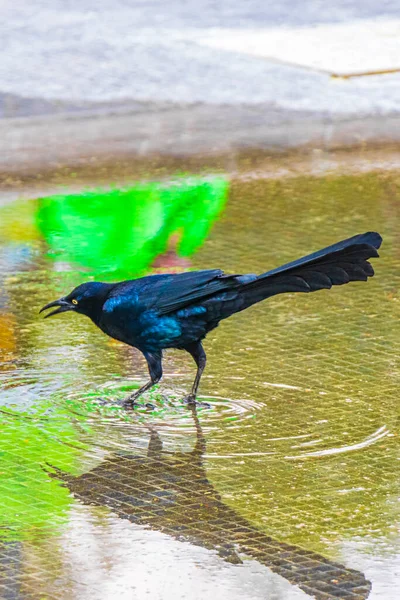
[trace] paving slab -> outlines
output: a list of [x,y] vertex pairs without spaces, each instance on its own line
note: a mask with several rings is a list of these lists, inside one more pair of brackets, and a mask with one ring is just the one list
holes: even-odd
[[[0,114],[3,118],[0,168],[13,164],[17,167],[50,160],[71,164],[75,159],[88,161],[91,155],[104,155],[106,146],[112,155],[162,153],[189,154],[244,147],[284,149],[309,145],[315,148],[362,143],[398,142],[400,98],[399,48],[397,41],[400,19],[398,2],[387,2],[379,8],[371,2],[350,4],[339,0],[327,7],[312,1],[293,4],[287,1],[274,6],[255,0],[243,5],[233,0],[218,5],[210,1],[164,4],[156,0],[148,4],[86,0],[78,6],[57,0],[51,3],[39,0],[32,6],[7,0],[1,6],[2,40],[5,49],[0,66]],[[332,73],[344,76],[369,72],[367,77],[332,78]]]
[[[294,26],[266,27],[260,26],[256,29],[212,29],[204,33],[198,33],[196,40],[200,43],[216,49],[247,54],[330,74],[345,78],[387,74],[400,72],[400,19],[388,19],[358,20],[347,23],[317,24],[310,26],[292,27]],[[385,78],[382,84],[388,83],[389,78]],[[336,110],[340,110],[339,105]]]

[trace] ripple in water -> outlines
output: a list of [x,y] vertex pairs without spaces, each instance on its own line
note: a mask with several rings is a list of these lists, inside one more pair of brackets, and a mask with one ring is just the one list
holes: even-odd
[[350,444],[337,447],[327,448],[310,452],[301,453],[297,455],[285,456],[285,459],[292,460],[298,460],[328,456],[360,450],[373,444],[390,434],[390,433],[385,424],[374,432],[365,438],[357,442]]
[[[198,426],[190,408],[181,401],[184,394],[154,392],[141,400],[141,405],[129,412],[117,403],[138,388],[139,384],[122,385],[120,378],[106,382],[94,381],[83,383],[80,391],[76,391],[76,381],[72,382],[70,377],[58,378],[50,377],[46,378],[32,370],[15,367],[1,376],[0,404],[4,407],[3,414],[7,415],[7,407],[14,412],[21,411],[21,418],[33,418],[45,428],[47,423],[61,432],[66,422],[74,424],[81,440],[96,448],[104,448],[110,451],[147,447],[149,432],[156,430],[160,432],[168,445],[174,447],[183,445],[186,451],[192,447]],[[322,432],[318,422],[309,433],[298,434],[298,422],[293,435],[264,437],[256,445],[255,451],[231,452],[209,452],[214,446],[213,442],[206,456],[211,459],[235,459],[247,457],[272,457],[290,461],[316,459],[349,452],[359,451],[376,443],[391,433],[385,424],[368,435],[344,444],[332,431]],[[252,427],[257,416],[267,409],[266,404],[247,399],[237,399],[215,396],[201,396],[200,401],[207,403],[209,407],[199,406],[196,411],[204,435],[211,434],[211,441],[215,432]],[[147,407],[149,399],[153,407]]]
[[[139,400],[139,405],[132,411],[124,409],[118,403],[139,386],[121,386],[120,382],[112,381],[98,386],[95,393],[91,392],[85,395],[74,393],[67,394],[70,400],[80,401],[83,406],[89,406],[100,413],[102,421],[107,421],[111,424],[121,419],[133,422],[144,422],[148,425],[166,428],[171,431],[179,431],[183,429],[195,429],[193,422],[192,410],[182,402],[183,393],[177,396],[176,392],[167,394],[156,391],[144,398]],[[221,427],[223,423],[229,423],[231,427],[243,426],[243,421],[254,418],[265,405],[246,399],[233,399],[216,396],[201,396],[198,401],[205,404],[196,407],[197,414],[202,418],[203,433]]]

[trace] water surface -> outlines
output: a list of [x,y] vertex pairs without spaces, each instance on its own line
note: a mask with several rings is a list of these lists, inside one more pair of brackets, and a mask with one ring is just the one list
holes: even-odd
[[[222,598],[264,598],[267,590],[277,598],[324,597],[343,597],[346,588],[356,597],[369,598],[395,598],[399,550],[398,507],[399,262],[398,205],[400,178],[394,174],[231,182],[230,189],[223,179],[185,180],[136,187],[128,198],[116,190],[104,198],[99,191],[74,200],[64,191],[56,198],[18,201],[0,208],[0,340],[1,344],[0,539],[3,563],[0,580],[12,597],[73,598],[141,597],[146,591],[153,598],[204,598],[213,590]],[[135,277],[147,272],[219,267],[231,273],[261,272],[349,236],[373,229],[385,237],[373,279],[316,293],[277,296],[225,321],[205,342],[209,362],[199,391],[212,407],[192,413],[179,402],[190,387],[195,371],[190,357],[174,350],[166,354],[164,383],[145,399],[140,410],[127,414],[114,403],[146,380],[145,362],[138,352],[106,337],[86,318],[70,314],[44,321],[38,314],[39,307],[88,279],[112,280]],[[154,411],[145,407],[146,400],[154,403]]]

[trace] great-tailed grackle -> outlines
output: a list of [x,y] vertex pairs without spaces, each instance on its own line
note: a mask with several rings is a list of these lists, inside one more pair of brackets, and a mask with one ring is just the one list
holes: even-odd
[[280,293],[289,292],[311,292],[354,281],[365,281],[375,273],[368,259],[376,257],[383,238],[377,233],[370,232],[350,238],[260,275],[226,275],[219,269],[197,271],[175,274],[160,274],[114,284],[95,282],[87,282],[74,289],[70,294],[44,306],[41,311],[54,307],[59,307],[45,317],[72,310],[87,315],[106,334],[140,350],[146,358],[151,379],[124,402],[132,407],[141,394],[155,385],[162,378],[162,351],[167,348],[183,349],[191,354],[197,365],[197,371],[190,396],[185,397],[187,402],[194,404],[201,376],[206,364],[206,357],[201,340],[224,319],[260,301]]

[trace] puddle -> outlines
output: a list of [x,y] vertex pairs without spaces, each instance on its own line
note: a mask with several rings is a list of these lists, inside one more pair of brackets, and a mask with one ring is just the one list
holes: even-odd
[[[167,566],[159,573],[168,597],[187,597],[186,582],[190,580],[202,599],[219,580],[220,597],[259,598],[273,588],[277,598],[324,597],[325,593],[341,598],[349,588],[360,598],[373,597],[380,584],[378,569],[368,566],[399,554],[397,497],[398,493],[399,281],[398,203],[400,180],[395,173],[356,176],[233,181],[229,188],[224,178],[181,178],[160,184],[141,184],[125,190],[95,191],[72,198],[65,190],[56,197],[12,202],[0,208],[0,423],[0,583],[17,597],[97,598],[129,596],[142,585],[157,598],[163,593],[150,585],[148,567],[158,551]],[[191,358],[175,350],[166,354],[163,383],[133,411],[122,410],[116,402],[141,385],[148,375],[141,354],[107,338],[82,316],[66,315],[45,321],[37,314],[40,307],[87,279],[117,280],[154,272],[221,267],[228,272],[261,272],[350,235],[374,228],[385,238],[372,280],[314,294],[277,296],[226,321],[205,340],[208,362],[199,397],[210,405],[193,412],[181,403],[196,373]],[[173,596],[176,563],[184,564],[182,586]],[[127,559],[137,547],[146,560],[132,557],[132,576],[126,575]],[[197,585],[193,565],[205,575]]]

